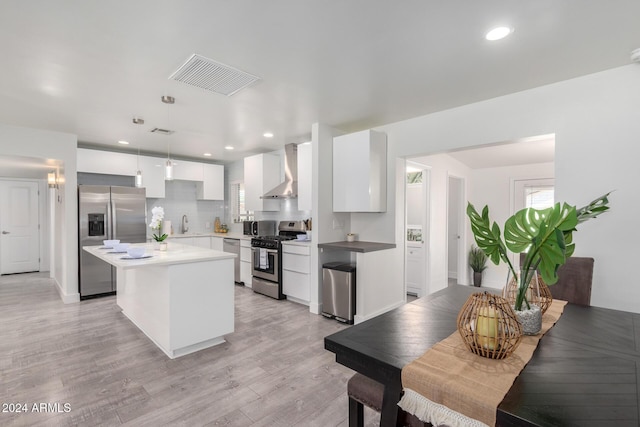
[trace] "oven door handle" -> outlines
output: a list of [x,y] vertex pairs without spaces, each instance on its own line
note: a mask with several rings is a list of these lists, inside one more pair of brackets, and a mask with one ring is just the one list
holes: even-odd
[[278,251],[274,249],[269,249],[256,247],[252,247],[252,250],[259,252],[260,249],[264,249],[269,253],[278,253]]

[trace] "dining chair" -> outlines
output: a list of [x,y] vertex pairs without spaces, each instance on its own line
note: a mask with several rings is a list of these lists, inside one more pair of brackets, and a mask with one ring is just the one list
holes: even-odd
[[[549,288],[554,299],[564,300],[570,303],[586,306],[590,306],[590,302],[592,285],[594,262],[594,258],[588,257],[568,257],[565,264],[558,268],[558,280],[554,285],[550,285]],[[524,254],[520,254],[520,263],[523,264]]]
[[570,257],[563,266],[558,269],[558,281],[555,285],[548,286],[554,299],[565,300],[571,303],[586,306],[590,306],[593,273],[594,263],[594,259],[589,257]]
[[[347,386],[347,390],[349,401],[349,427],[363,427],[364,423],[364,405],[378,412],[381,411],[382,405],[384,386],[372,379],[360,373],[355,373],[349,380]],[[415,427],[432,427],[431,423],[426,423],[399,408],[399,416],[404,426]]]

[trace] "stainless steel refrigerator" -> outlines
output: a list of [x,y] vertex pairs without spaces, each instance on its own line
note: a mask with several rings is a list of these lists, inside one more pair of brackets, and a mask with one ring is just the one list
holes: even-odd
[[82,246],[89,246],[102,245],[105,239],[118,239],[122,242],[131,243],[139,243],[146,242],[146,197],[144,188],[86,185],[78,185],[79,249],[79,291],[81,299],[112,294],[116,292],[116,270],[111,265],[82,250]]

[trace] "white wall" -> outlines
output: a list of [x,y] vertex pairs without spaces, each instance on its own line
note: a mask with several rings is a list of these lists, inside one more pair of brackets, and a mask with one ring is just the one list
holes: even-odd
[[[471,170],[468,182],[469,191],[468,199],[480,214],[485,205],[489,206],[489,212],[491,220],[496,222],[503,232],[506,219],[513,214],[511,205],[512,197],[512,181],[518,179],[554,178],[554,163],[535,164]],[[489,260],[487,269],[484,273],[482,287],[503,288],[506,282],[508,269],[505,264],[495,265]],[[466,231],[468,237],[469,247],[474,241],[468,219]],[[514,255],[512,262],[516,259]]]
[[[637,64],[614,69],[461,107],[379,127],[374,129],[388,134],[388,159],[434,153],[539,135],[556,134],[556,153],[555,170],[557,199],[581,206],[609,190],[616,190],[611,197],[611,212],[580,227],[574,238],[577,244],[576,254],[596,258],[592,298],[593,305],[639,312],[640,287],[636,286],[634,271],[627,266],[634,264],[637,253],[636,243],[640,237],[640,229],[634,227],[636,212],[640,207],[636,184],[640,179],[640,170],[634,150],[640,130],[640,69]],[[388,178],[388,212],[369,219],[352,216],[352,228],[358,233],[357,225],[367,230],[367,240],[393,241],[397,223],[403,221],[404,213],[397,210],[394,165],[390,160]],[[403,269],[401,263],[394,268]]]
[[60,160],[64,165],[57,170],[60,181],[58,192],[59,200],[55,202],[55,221],[53,233],[54,239],[52,247],[54,252],[53,256],[54,264],[52,271],[52,276],[55,280],[62,298],[64,302],[73,302],[79,300],[77,276],[78,261],[77,242],[77,195],[76,160],[77,140],[76,135],[10,126],[0,124],[0,155],[29,157]]

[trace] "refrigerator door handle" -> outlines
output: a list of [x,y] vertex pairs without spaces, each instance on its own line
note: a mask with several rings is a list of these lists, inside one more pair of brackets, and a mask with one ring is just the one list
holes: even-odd
[[105,231],[105,235],[106,239],[111,239],[113,238],[112,234],[111,217],[111,203],[107,201],[106,208],[106,212]]
[[110,204],[111,208],[111,217],[112,235],[111,239],[116,239],[117,237],[117,229],[116,216],[117,218],[116,206],[115,201],[111,200]]

